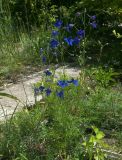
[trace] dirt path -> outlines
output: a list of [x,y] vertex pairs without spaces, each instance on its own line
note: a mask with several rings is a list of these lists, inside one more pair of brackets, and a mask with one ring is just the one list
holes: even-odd
[[[28,105],[30,106],[34,104],[35,102],[34,94],[33,90],[33,86],[35,82],[36,83],[41,80],[43,73],[43,71],[33,74],[28,76],[22,79],[16,84],[9,84],[1,88],[0,87],[0,92],[8,93],[12,95],[17,97],[21,102],[13,100],[13,99],[5,97],[0,97],[0,120],[4,120],[9,117],[16,111],[21,110],[24,106]],[[80,70],[78,69],[65,67],[65,73],[70,76],[73,77],[77,77],[79,74]],[[62,68],[58,68],[56,71],[56,76],[64,72]],[[40,96],[38,96],[37,99],[38,101],[43,98]]]

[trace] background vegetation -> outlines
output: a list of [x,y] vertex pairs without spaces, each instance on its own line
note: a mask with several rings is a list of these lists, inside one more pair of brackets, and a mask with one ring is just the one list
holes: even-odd
[[[116,32],[121,34],[121,11],[122,13],[121,4],[121,0],[113,0],[115,1],[107,0],[100,0],[102,1],[94,0],[95,1],[89,0],[67,0],[63,1],[39,0],[1,0],[0,7],[0,34],[1,38],[0,43],[1,48],[0,51],[0,73],[1,77],[7,78],[12,77],[17,77],[17,72],[22,73],[26,72],[25,66],[32,65],[37,65],[41,64],[39,54],[39,48],[46,46],[46,43],[49,39],[49,35],[52,25],[57,18],[62,19],[65,23],[65,24],[69,22],[72,23],[72,16],[79,14],[83,17],[84,11],[87,15],[96,15],[97,18],[98,27],[96,31],[89,35],[89,37],[86,49],[87,54],[86,55],[94,58],[89,62],[95,65],[101,48],[102,48],[102,52],[101,63],[114,66],[117,68],[121,68],[122,64],[121,47],[121,39],[115,37],[111,31],[116,30]],[[71,57],[71,55],[67,55],[68,58],[70,62],[75,61]],[[87,16],[86,21],[87,21],[88,16]],[[81,23],[79,20],[79,24]]]

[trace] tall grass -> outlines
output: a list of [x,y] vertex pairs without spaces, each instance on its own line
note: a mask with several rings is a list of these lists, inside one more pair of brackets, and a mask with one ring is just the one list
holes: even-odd
[[13,19],[12,19],[10,10],[8,5],[7,5],[3,9],[1,5],[0,24],[0,38],[1,36],[0,43],[0,78],[6,78],[8,79],[12,77],[17,78],[15,77],[19,74],[18,73],[26,72],[25,71],[26,66],[30,65],[31,66],[36,66],[41,64],[41,62],[39,54],[39,50],[40,46],[42,47],[45,45],[48,38],[48,30],[45,34],[45,29],[44,25],[39,25],[41,26],[37,28],[37,26],[36,25],[30,26],[19,20],[19,17],[16,17],[16,26],[14,23]]

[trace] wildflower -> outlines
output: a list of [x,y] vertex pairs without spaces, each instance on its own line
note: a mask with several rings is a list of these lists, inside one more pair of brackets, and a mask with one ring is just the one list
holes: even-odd
[[94,20],[94,22],[91,22],[90,24],[94,29],[97,28],[97,24]]
[[59,32],[54,30],[53,32],[52,30],[52,36],[56,36],[60,33]]
[[81,38],[85,37],[85,30],[80,29],[80,30],[77,31],[77,35],[81,37]]
[[40,92],[43,92],[45,88],[44,86],[40,86],[39,89]]
[[50,43],[51,48],[56,48],[59,44],[59,42],[57,40],[53,39],[52,39]]
[[51,76],[53,74],[48,70],[47,70],[43,72],[47,75],[45,76]]
[[71,46],[73,45],[73,41],[75,41],[70,37],[66,38],[64,38],[65,42],[67,42],[68,45]]
[[50,88],[48,88],[44,91],[46,92],[46,96],[49,96],[51,93],[52,92]]
[[57,85],[61,87],[61,88],[65,88],[67,85],[68,87],[68,85],[67,81],[63,80],[59,80],[57,83]]
[[55,27],[60,28],[62,26],[63,22],[61,20],[57,20],[54,25]]
[[40,48],[40,56],[43,52],[43,48]]
[[64,91],[63,90],[56,93],[59,98],[64,98]]
[[78,80],[72,79],[66,82],[71,83],[75,85],[76,86],[78,86]]
[[96,15],[92,15],[94,16],[90,16],[91,21],[92,20],[95,20],[96,19]]
[[75,24],[69,24],[64,28],[69,32],[70,32],[74,25]]
[[80,39],[77,37],[75,37],[73,40],[73,44],[77,45],[78,43],[79,45]]
[[46,63],[46,57],[44,56],[42,56],[42,62],[45,63]]

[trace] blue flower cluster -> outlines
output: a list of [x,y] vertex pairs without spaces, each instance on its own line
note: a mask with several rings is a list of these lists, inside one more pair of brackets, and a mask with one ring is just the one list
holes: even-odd
[[[83,38],[85,38],[85,30],[79,29],[81,30],[78,30],[76,34],[78,35],[74,38],[70,37],[72,36],[68,37],[64,37],[64,40],[69,46],[78,45]],[[92,16],[90,16],[90,20],[91,20],[90,24],[93,28],[97,28],[97,24],[95,20],[96,20],[96,16],[94,15]],[[51,48],[55,48],[58,47],[59,43],[56,39],[52,39],[50,42],[50,44]],[[63,22],[61,20],[57,20],[54,25],[56,28],[60,29],[62,26]],[[65,31],[71,32],[72,29],[75,25],[71,23],[72,24],[67,24],[66,27],[63,27],[67,30]],[[53,30],[52,32],[52,36],[54,37],[58,35],[60,33],[56,30],[57,31]]]
[[[56,89],[56,92],[55,92],[58,97],[60,98],[64,98],[64,88],[70,85],[71,84],[75,85],[73,86],[78,86],[79,85],[78,80],[72,78],[71,80],[58,80],[57,82],[57,86],[61,87],[60,88],[58,92]],[[34,92],[35,96],[41,93],[45,92],[46,96],[49,96],[52,92],[51,88],[45,88],[45,87],[41,85],[41,86],[37,88],[37,87],[34,88]],[[48,70],[47,70],[43,72],[45,73],[44,74],[47,76],[51,76],[52,74],[53,73]]]
[[[51,35],[51,39],[49,43],[51,44],[49,44],[51,51],[52,51],[57,54],[56,50],[53,50],[58,48],[58,45],[59,47],[61,43],[59,41],[57,36],[60,34],[60,29],[64,29],[70,34],[72,30],[76,29],[76,25],[71,23],[68,24],[63,27],[63,21],[62,21],[58,19],[57,19],[55,23],[54,24],[55,29],[53,29]],[[78,45],[81,41],[82,40],[85,38],[85,31],[84,29],[80,29],[76,31],[76,36],[74,38],[71,36],[64,37],[63,40],[68,46],[71,46]],[[90,19],[90,23],[89,23],[92,28],[95,29],[97,28],[96,17],[96,15],[90,16],[88,15]],[[44,49],[40,48],[40,53],[42,60],[43,63],[46,63],[47,60],[45,55],[43,54],[43,50]],[[75,33],[74,30],[73,33]],[[53,55],[55,55],[54,53]]]
[[41,86],[37,88],[36,86],[34,89],[34,95],[37,96],[38,94],[43,92],[45,88],[44,86]]
[[[81,39],[83,39],[85,36],[85,30],[79,29],[81,30],[77,31],[77,36],[74,38],[70,37],[72,36],[68,37],[65,37],[64,40],[69,46],[78,45],[80,43]],[[50,43],[51,48],[56,48],[59,44],[59,43],[56,39],[52,39]],[[71,31],[74,26],[74,24],[69,24],[65,27],[63,27],[67,30],[65,31],[71,32]],[[60,28],[61,28],[61,27],[63,23],[61,20],[57,20],[54,25],[55,27]],[[58,35],[60,33],[57,31],[53,31],[52,34],[54,36]]]
[[65,88],[66,87],[70,84],[72,83],[73,84],[76,86],[78,86],[78,80],[76,80],[72,78],[71,80],[59,80],[57,83],[57,85],[61,87],[61,88]]

